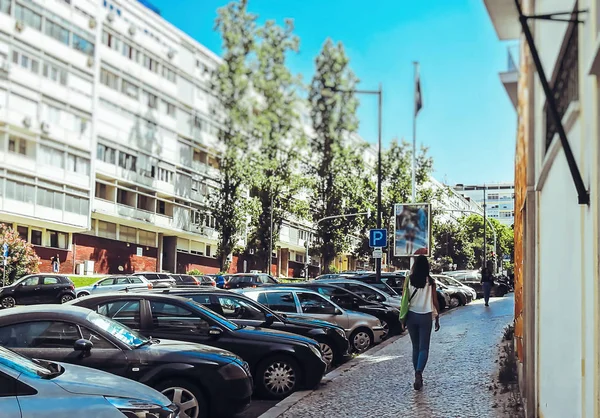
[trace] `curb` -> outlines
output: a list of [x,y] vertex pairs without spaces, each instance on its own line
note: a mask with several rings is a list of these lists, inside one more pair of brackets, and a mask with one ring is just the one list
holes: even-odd
[[[322,379],[318,387],[314,389],[295,392],[262,414],[257,418],[278,418],[297,403],[306,397],[317,391],[322,386],[334,381],[346,372],[355,367],[366,359],[360,355],[359,356],[347,362],[326,374]],[[372,348],[363,354],[374,355],[386,347],[392,344],[401,338],[408,336],[408,331],[401,334],[391,337],[383,342]],[[446,310],[440,314],[440,318],[454,310]]]

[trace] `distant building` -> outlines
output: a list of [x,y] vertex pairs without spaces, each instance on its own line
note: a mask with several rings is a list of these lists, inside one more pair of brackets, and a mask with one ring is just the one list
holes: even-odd
[[510,226],[514,225],[514,202],[515,194],[514,183],[498,183],[496,184],[476,185],[458,184],[454,187],[455,191],[470,199],[483,207],[484,201],[484,194],[487,207],[486,210],[488,218],[493,218],[505,225]]
[[439,219],[445,222],[450,221],[455,221],[464,216],[468,216],[472,214],[478,214],[483,216],[483,207],[474,200],[467,196],[463,196],[461,193],[456,191],[451,187],[440,182],[431,176],[429,181],[424,184],[423,187],[429,187],[436,191],[442,191],[440,199],[433,202],[432,205],[433,210],[438,209],[441,213],[437,215]]

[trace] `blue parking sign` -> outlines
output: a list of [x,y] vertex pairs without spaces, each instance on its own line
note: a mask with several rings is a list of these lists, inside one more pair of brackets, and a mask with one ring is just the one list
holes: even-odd
[[3,249],[3,255],[4,257],[8,257],[9,253],[9,248],[7,243],[4,243],[2,247]]
[[369,243],[370,247],[387,247],[387,229],[371,229],[369,235]]

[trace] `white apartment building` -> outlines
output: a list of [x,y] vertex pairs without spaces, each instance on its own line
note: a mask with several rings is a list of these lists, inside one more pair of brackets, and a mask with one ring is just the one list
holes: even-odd
[[[216,99],[210,94],[209,80],[219,63],[219,57],[163,19],[152,8],[133,0],[0,0],[0,161],[0,221],[13,225],[25,239],[31,242],[42,259],[42,270],[48,270],[51,256],[58,253],[64,273],[80,272],[78,265],[99,273],[110,273],[153,270],[179,272],[197,268],[208,273],[217,271],[217,233],[206,200],[218,185],[219,125]],[[303,262],[301,241],[307,232],[289,222],[282,230],[279,247],[293,246],[292,260]]]
[[474,214],[483,216],[483,207],[469,197],[464,196],[459,192],[432,177],[430,177],[428,182],[424,184],[424,187],[428,187],[437,192],[441,192],[440,200],[435,200],[432,204],[432,209],[438,209],[440,222],[454,222],[463,216],[467,216]]
[[487,216],[495,219],[507,226],[512,226],[514,222],[514,204],[515,192],[513,183],[498,183],[494,184],[478,185],[457,184],[454,188],[457,192],[475,202],[482,207],[485,200]]

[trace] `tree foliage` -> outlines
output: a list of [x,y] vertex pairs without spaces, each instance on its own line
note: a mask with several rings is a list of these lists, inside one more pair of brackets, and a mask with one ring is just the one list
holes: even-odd
[[257,16],[247,11],[247,0],[239,0],[219,9],[214,29],[219,31],[222,38],[223,62],[216,72],[213,82],[213,92],[218,99],[219,110],[223,112],[223,128],[219,133],[219,138],[224,148],[220,162],[219,189],[210,199],[210,207],[215,218],[219,237],[217,253],[221,271],[227,271],[229,266],[229,258],[246,227],[247,218],[249,211],[247,195],[246,179],[252,174],[248,160],[249,135],[252,131],[251,117],[252,101],[250,94],[252,69],[248,65],[247,58],[255,50],[256,26]]
[[[484,221],[483,217],[475,214],[460,219],[460,226],[466,235],[468,240],[473,245],[475,263],[476,267],[480,267],[483,259],[483,249]],[[501,260],[506,255],[512,258],[514,253],[514,232],[512,228],[503,224],[492,218],[487,218],[493,226],[497,236],[497,259]],[[487,239],[486,239],[488,255],[489,260],[490,254],[495,251],[493,234],[488,223],[487,232]]]
[[456,264],[458,269],[471,269],[475,267],[475,257],[473,245],[470,237],[459,222],[449,222],[433,221],[433,239],[434,243],[433,250],[433,259],[445,259],[449,258],[452,264]]
[[[358,101],[354,93],[358,80],[349,65],[349,60],[341,43],[335,44],[328,38],[316,60],[316,71],[311,82],[309,94],[309,102],[314,134],[311,144],[311,150],[316,161],[314,172],[314,189],[311,199],[314,220],[318,221],[327,217],[358,213],[364,210],[368,202],[373,200],[374,195],[367,196],[372,184],[372,179],[366,170],[363,155],[366,145],[350,144],[351,138],[358,128],[358,120],[356,115]],[[362,221],[360,217],[350,217],[325,220],[318,224],[317,235],[325,272],[329,271],[332,262],[336,255],[348,249],[350,242],[350,234],[357,232]]]
[[7,265],[0,264],[0,275],[3,275],[5,271],[6,284],[10,284],[19,278],[25,275],[39,272],[39,267],[40,259],[35,252],[32,245],[26,241],[20,238],[19,234],[9,226],[5,224],[0,224],[0,236],[3,244],[8,244],[8,250],[9,254],[7,260]]

